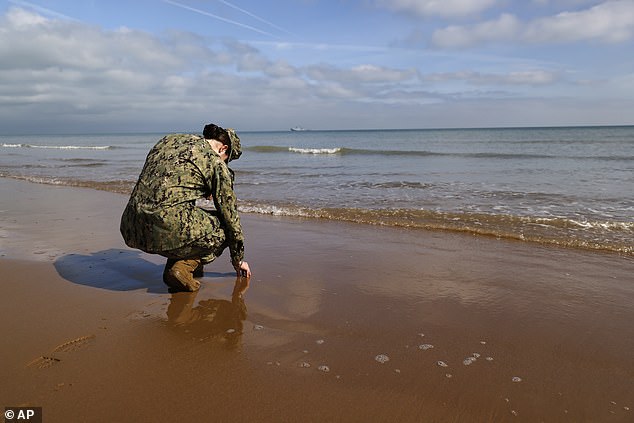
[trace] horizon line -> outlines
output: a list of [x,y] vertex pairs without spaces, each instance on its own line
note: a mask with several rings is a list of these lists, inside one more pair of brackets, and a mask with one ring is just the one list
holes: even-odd
[[[571,125],[567,124],[557,125],[513,126],[493,126],[471,127],[421,127],[417,128],[413,127],[409,128],[353,128],[337,129],[331,128],[311,129],[307,128],[302,131],[294,131],[299,133],[308,132],[352,132],[375,131],[432,131],[455,130],[482,130],[548,129],[585,128],[619,128],[634,127],[634,124],[581,124]],[[165,131],[132,131],[110,132],[32,132],[0,133],[0,137],[11,136],[36,136],[95,135],[130,135],[180,133],[202,133],[202,131],[194,130],[169,130]],[[253,129],[237,130],[238,133],[259,133],[268,132],[272,133],[287,132],[294,132],[289,128],[283,129]]]

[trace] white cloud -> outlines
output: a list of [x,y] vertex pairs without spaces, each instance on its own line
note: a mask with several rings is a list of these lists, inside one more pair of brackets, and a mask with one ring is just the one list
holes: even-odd
[[186,100],[196,85],[196,78],[186,74],[191,71],[200,74],[203,65],[213,64],[217,55],[191,34],[168,33],[162,38],[129,29],[106,31],[74,21],[45,19],[39,15],[12,7],[0,21],[0,56],[11,59],[0,62],[0,126],[7,130],[37,121],[43,121],[50,125],[77,127],[96,123],[108,129],[115,122],[128,121],[132,125],[134,119],[149,121],[152,116],[180,102],[179,110],[188,109]]
[[432,82],[438,82],[459,81],[477,85],[490,85],[494,86],[505,85],[512,85],[516,86],[525,85],[530,85],[535,86],[552,84],[558,80],[558,74],[554,72],[538,69],[534,70],[513,71],[506,73],[485,73],[470,71],[442,73],[437,73],[426,75],[425,80]]
[[596,40],[606,42],[619,42],[629,40],[634,33],[634,1],[628,0],[606,2],[582,11],[574,12],[565,12],[549,17],[542,18],[528,23],[522,37],[525,41],[538,43],[551,42],[572,42],[586,40]]
[[385,7],[393,10],[416,14],[422,16],[460,17],[473,15],[481,12],[493,6],[497,0],[376,0],[379,6]]
[[[7,0],[12,4],[30,9],[35,11],[39,14],[56,18],[64,19],[69,20],[74,20],[74,19],[66,15],[57,12],[50,9],[45,8],[32,3],[20,0]],[[31,18],[35,17],[38,19],[42,19],[36,15],[31,15],[30,19]]]
[[18,8],[11,8],[8,12],[5,19],[8,23],[11,26],[18,29],[26,29],[30,27],[37,26],[47,22],[49,20],[40,15],[28,12],[28,11]]
[[587,4],[596,4],[598,0],[532,0],[532,2],[541,6],[545,6],[552,5],[558,7],[575,7]]
[[263,70],[268,75],[274,78],[287,78],[296,76],[298,73],[297,69],[285,61],[279,61],[272,63]]
[[201,38],[186,32],[164,32],[160,37],[145,32],[125,28],[106,30],[75,21],[46,19],[37,14],[14,8],[0,20],[0,54],[11,59],[0,62],[0,126],[5,131],[15,128],[29,128],[35,119],[46,127],[74,128],[91,127],[99,130],[154,129],[157,124],[174,128],[196,127],[211,116],[238,128],[246,115],[254,126],[271,124],[268,119],[281,119],[298,114],[333,116],[333,104],[338,100],[349,102],[384,101],[383,95],[418,79],[415,69],[399,69],[367,64],[342,68],[330,65],[295,67],[283,59],[272,60],[248,43],[235,41],[220,42]]
[[331,65],[314,65],[306,68],[306,75],[316,81],[323,81],[334,80],[356,84],[365,83],[394,83],[407,81],[417,77],[417,72],[413,69],[403,70],[393,69],[367,64],[363,64],[347,69],[341,69]]
[[553,72],[541,70],[529,70],[527,71],[518,71],[510,72],[502,82],[516,85],[518,84],[525,85],[523,84],[532,85],[544,85],[553,83],[558,79],[558,75]]
[[365,82],[397,82],[409,80],[416,77],[417,75],[416,71],[412,69],[408,70],[403,70],[391,69],[369,64],[364,64],[353,67],[349,72],[358,80]]
[[463,48],[499,40],[507,40],[516,38],[521,26],[521,24],[516,17],[510,14],[503,14],[496,20],[487,21],[477,24],[469,26],[458,26],[454,25],[435,31],[432,36],[432,44],[437,47],[444,48]]
[[563,12],[556,15],[536,19],[526,22],[522,22],[515,16],[511,14],[502,14],[498,19],[482,22],[477,24],[460,26],[454,25],[435,31],[432,36],[432,45],[441,48],[464,48],[492,42],[519,42],[539,44],[544,43],[563,43],[583,41],[597,41],[611,43],[627,41],[634,36],[634,1],[628,0],[619,0],[606,2],[584,10],[573,12]]
[[[536,60],[489,60],[470,55],[445,52],[425,52],[348,44],[286,44],[283,51],[270,44],[208,39],[186,31],[163,31],[158,35],[127,28],[109,30],[75,21],[41,15],[13,7],[0,20],[0,56],[11,60],[0,60],[0,126],[3,132],[153,131],[190,130],[211,119],[239,129],[279,129],[298,124],[312,128],[358,128],[432,126],[494,125],[512,115],[524,119],[524,107],[548,103],[549,98],[575,97],[577,86],[562,89],[563,72],[551,71],[552,66]],[[466,45],[469,36],[482,42],[495,41],[493,36],[520,39],[527,27],[510,14],[468,32],[475,27],[459,27],[443,42],[452,47]],[[632,111],[631,95],[622,94],[622,85],[632,86],[631,77],[609,92],[612,99],[626,98],[607,104],[596,100],[596,92],[618,85],[601,80],[587,87],[586,108],[597,110],[608,120]],[[544,108],[554,114],[541,114],[556,123],[556,107]],[[574,77],[599,80],[594,74],[580,73]],[[565,104],[572,115],[578,106],[573,100]],[[538,92],[543,96],[533,102],[525,101],[528,96],[537,96]],[[302,53],[302,66],[290,61]],[[422,76],[417,67],[431,73]],[[458,73],[455,68],[471,70]]]

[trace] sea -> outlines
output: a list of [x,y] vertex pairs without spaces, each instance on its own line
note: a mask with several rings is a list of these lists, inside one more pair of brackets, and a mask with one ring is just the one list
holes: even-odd
[[[243,156],[230,164],[236,175],[235,188],[241,212],[351,222],[366,225],[396,227],[414,231],[447,231],[569,248],[577,248],[634,256],[634,126],[558,127],[535,128],[296,131],[238,132],[243,148]],[[131,134],[37,135],[0,136],[0,176],[44,184],[75,186],[129,194],[141,170],[148,151],[164,134]]]

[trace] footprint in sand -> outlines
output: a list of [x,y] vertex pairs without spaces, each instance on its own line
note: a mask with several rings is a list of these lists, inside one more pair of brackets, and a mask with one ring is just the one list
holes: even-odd
[[75,351],[84,347],[90,343],[97,336],[93,335],[86,336],[83,336],[66,342],[59,345],[52,350],[49,355],[43,355],[27,363],[27,367],[33,367],[39,369],[43,369],[48,368],[61,361],[61,359],[53,356],[51,354],[60,353],[67,353]]
[[91,335],[87,336],[83,336],[69,341],[59,345],[52,350],[53,353],[58,352],[70,352],[75,351],[89,344],[95,337],[95,335]]
[[27,362],[27,367],[33,367],[39,369],[43,369],[48,368],[52,366],[61,360],[54,357],[46,356],[41,356],[37,358],[28,363]]

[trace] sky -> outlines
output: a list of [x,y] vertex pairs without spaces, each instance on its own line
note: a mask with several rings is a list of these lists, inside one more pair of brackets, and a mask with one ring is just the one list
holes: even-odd
[[198,131],[209,121],[239,130],[286,130],[297,125],[312,130],[350,129],[449,128],[634,124],[634,0],[125,0],[0,0],[0,134]]

